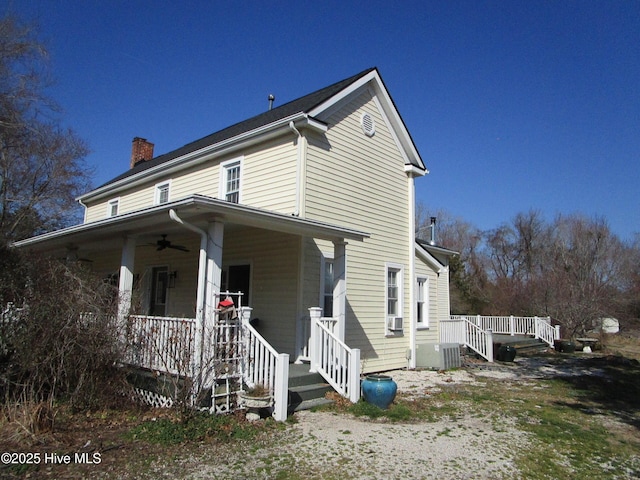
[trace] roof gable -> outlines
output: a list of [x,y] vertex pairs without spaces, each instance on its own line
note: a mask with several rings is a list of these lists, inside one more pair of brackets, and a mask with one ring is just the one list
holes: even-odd
[[209,147],[223,144],[233,139],[260,133],[270,125],[282,123],[297,116],[302,116],[322,119],[324,115],[350,94],[361,88],[369,83],[378,97],[382,99],[382,107],[399,139],[400,143],[407,154],[407,163],[425,172],[426,170],[414,144],[376,68],[374,67],[321,89],[223,129],[148,161],[138,163],[137,165],[105,183],[96,189],[80,197],[80,200],[85,200],[118,184],[127,183],[134,178],[145,177],[149,173]]

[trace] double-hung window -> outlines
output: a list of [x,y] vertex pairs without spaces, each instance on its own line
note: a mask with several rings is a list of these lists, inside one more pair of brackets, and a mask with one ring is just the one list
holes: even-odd
[[416,281],[416,323],[418,328],[429,328],[429,310],[428,305],[429,291],[428,278],[424,277],[418,277]]
[[221,198],[232,203],[240,203],[241,199],[241,183],[242,163],[242,159],[236,159],[221,163],[221,179],[220,184]]
[[393,335],[401,333],[403,329],[403,305],[402,301],[403,295],[403,269],[401,265],[389,264],[386,270],[386,335]]
[[168,203],[170,196],[170,181],[166,181],[155,185],[155,196],[154,203],[158,205],[161,204]]
[[109,201],[107,207],[107,216],[110,217],[114,217],[118,215],[119,211],[119,199],[117,198]]

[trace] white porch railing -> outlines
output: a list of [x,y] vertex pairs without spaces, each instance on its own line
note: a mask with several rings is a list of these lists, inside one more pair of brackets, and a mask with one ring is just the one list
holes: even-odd
[[520,335],[532,335],[537,338],[552,346],[555,340],[559,338],[559,328],[551,325],[550,317],[483,316],[450,315],[450,319],[440,321],[440,342],[445,343],[458,343],[469,347],[489,361],[493,362],[493,334]]
[[124,362],[140,367],[174,375],[185,376],[189,374],[195,339],[195,320],[188,318],[159,317],[139,315],[133,315],[128,318],[126,333],[126,346]]
[[278,353],[249,323],[252,308],[240,307],[240,315],[242,320],[240,333],[236,323],[217,322],[211,334],[204,337],[207,344],[202,350],[205,356],[201,364],[202,372],[192,372],[191,368],[195,347],[195,319],[133,315],[128,318],[126,337],[127,345],[123,362],[135,366],[173,375],[186,376],[200,373],[203,379],[202,388],[212,387],[215,381],[235,375],[238,370],[244,381],[248,386],[262,385],[270,389],[273,400],[273,415],[276,420],[283,421],[287,419],[289,355]]
[[329,325],[335,325],[334,319],[321,318],[322,308],[315,307],[310,309],[311,326],[309,347],[310,361],[310,371],[315,371],[321,374],[330,385],[339,393],[354,403],[360,399],[360,350],[350,348],[336,336]]
[[288,354],[279,353],[251,326],[249,322],[252,309],[244,306],[241,310],[242,327],[244,331],[245,350],[244,358],[246,362],[243,375],[245,383],[250,387],[261,385],[269,389],[273,399],[273,415],[276,421],[286,421],[288,410],[288,388],[289,358]]
[[[300,363],[303,361],[310,361],[310,353],[311,323],[309,316],[302,316],[298,322],[297,329],[299,337],[298,341],[300,346],[298,349],[298,355],[296,359],[296,363]],[[326,326],[328,330],[334,334],[336,334],[337,318],[329,317],[320,317],[319,320],[322,324]]]

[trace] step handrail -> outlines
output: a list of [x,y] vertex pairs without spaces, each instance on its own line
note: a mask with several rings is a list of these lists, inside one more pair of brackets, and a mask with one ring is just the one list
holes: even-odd
[[460,317],[465,323],[465,346],[470,348],[489,362],[493,362],[494,358],[493,345],[493,333],[491,329],[484,330],[474,322],[465,317]]
[[360,399],[360,350],[350,348],[323,323],[321,316],[322,310],[318,307],[309,308],[311,318],[310,359],[310,371],[319,373],[337,392],[354,403]]
[[246,363],[243,373],[243,379],[246,384],[251,387],[262,385],[268,388],[273,399],[273,416],[276,421],[286,421],[288,412],[288,386],[289,364],[289,354],[277,352],[249,322],[252,310],[250,307],[241,307],[240,311],[245,341],[245,352],[244,356]]

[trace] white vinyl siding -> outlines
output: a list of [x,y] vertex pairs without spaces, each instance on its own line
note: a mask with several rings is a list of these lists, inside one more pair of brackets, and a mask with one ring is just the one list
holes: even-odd
[[[287,214],[293,213],[296,209],[296,187],[297,149],[292,135],[284,135],[283,137],[251,148],[241,157],[237,155],[220,157],[188,168],[172,175],[170,190],[170,201],[198,194],[220,199],[220,168],[222,164],[242,158],[241,173],[241,203]],[[119,214],[143,209],[155,204],[155,181],[120,192]],[[107,215],[107,200],[87,204],[86,222],[104,219]]]
[[295,137],[289,132],[285,137],[274,140],[265,145],[249,150],[245,153],[243,180],[243,204],[249,205],[286,214],[292,214],[296,209],[296,182],[297,160],[297,148],[294,141]]
[[186,169],[178,175],[174,176],[172,182],[172,198],[177,199],[184,198],[194,194],[198,194],[208,196],[214,198],[218,198],[219,179],[220,164],[217,162],[208,162]]
[[[407,210],[409,195],[407,175],[404,171],[404,160],[388,128],[387,123],[368,91],[352,98],[328,118],[320,118],[330,125],[326,136],[309,136],[306,175],[306,217],[368,232],[372,236],[363,242],[350,242],[347,246],[347,312],[345,338],[348,345],[360,349],[365,371],[406,367],[406,351],[409,346],[409,335],[386,335],[384,322],[386,318],[386,264],[410,265],[413,241],[409,236],[409,214]],[[402,281],[402,316],[408,329],[410,314],[410,282],[415,281],[405,272]],[[372,138],[364,135],[360,122],[361,114],[364,110],[375,119],[376,133]],[[319,251],[333,251],[332,242],[314,241]],[[317,298],[317,288],[311,295]],[[310,262],[304,269],[312,268]]]
[[252,318],[259,318],[258,330],[277,351],[295,355],[297,301],[300,239],[296,236],[253,228],[244,227],[225,232],[223,265],[251,264],[251,275],[252,289],[251,296]]

